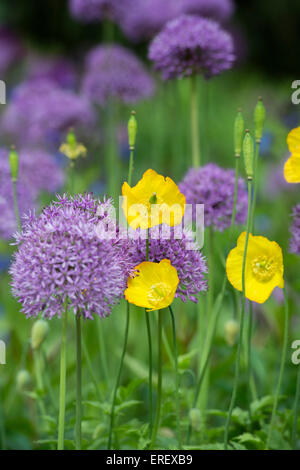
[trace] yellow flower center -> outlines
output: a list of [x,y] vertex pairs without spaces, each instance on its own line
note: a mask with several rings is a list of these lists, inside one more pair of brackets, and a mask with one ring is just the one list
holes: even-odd
[[150,204],[150,205],[158,203],[157,202],[157,196],[155,192],[154,192],[150,198],[149,200]]
[[261,282],[266,282],[270,281],[273,277],[275,273],[277,268],[277,264],[275,260],[264,255],[257,257],[252,261],[252,271],[257,280]]
[[148,301],[155,307],[160,305],[162,301],[170,295],[172,290],[168,284],[161,282],[152,285],[147,297],[148,297]]

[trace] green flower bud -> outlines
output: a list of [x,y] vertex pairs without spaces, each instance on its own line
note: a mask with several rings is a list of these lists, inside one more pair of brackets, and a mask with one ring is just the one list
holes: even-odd
[[239,325],[237,321],[233,320],[228,320],[225,324],[224,328],[225,330],[225,337],[226,341],[229,346],[233,346],[235,344],[237,336],[239,332]]
[[18,154],[16,151],[14,146],[12,146],[9,155],[9,159],[11,174],[11,178],[13,182],[16,182],[18,177],[19,159]]
[[29,372],[27,370],[23,369],[17,373],[16,379],[17,389],[19,392],[23,392],[24,390],[28,389],[31,383],[31,376]]
[[47,336],[49,329],[48,322],[44,320],[37,320],[33,325],[31,333],[31,344],[33,349],[37,349],[40,346]]
[[66,139],[67,144],[71,146],[71,147],[75,147],[77,143],[77,139],[75,135],[74,130],[71,128],[68,133]]
[[131,114],[128,124],[128,131],[129,147],[132,151],[135,147],[137,131],[137,122],[135,116],[135,111],[132,111]]
[[200,410],[196,408],[192,408],[189,413],[189,417],[191,425],[191,426],[194,430],[199,431],[201,427],[202,421],[202,415]]
[[252,137],[250,134],[249,130],[246,130],[246,133],[243,142],[243,152],[245,168],[248,179],[248,180],[252,180],[253,178],[253,172],[254,150],[254,142]]
[[260,97],[256,105],[254,113],[255,132],[255,136],[256,142],[260,143],[263,134],[263,130],[266,116],[266,111],[261,97]]
[[242,115],[241,110],[238,110],[237,116],[236,116],[234,124],[234,144],[235,156],[238,157],[240,156],[242,150],[242,146],[244,131],[244,120]]

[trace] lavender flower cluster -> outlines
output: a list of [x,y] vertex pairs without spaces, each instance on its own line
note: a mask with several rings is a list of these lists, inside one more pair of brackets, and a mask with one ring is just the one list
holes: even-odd
[[297,204],[293,209],[293,221],[290,232],[291,232],[290,247],[290,251],[300,256],[300,204]]
[[[64,303],[67,299],[75,314],[80,313],[86,318],[92,319],[94,314],[103,317],[109,315],[113,306],[120,301],[126,286],[127,279],[133,267],[122,243],[116,239],[109,240],[100,238],[96,231],[97,223],[108,224],[110,201],[103,202],[95,200],[90,194],[72,197],[63,196],[42,211],[41,215],[37,216],[32,215],[28,217],[21,233],[16,235],[16,242],[18,246],[11,268],[13,294],[18,298],[22,305],[22,312],[28,317],[42,315],[49,318],[60,315]],[[100,216],[98,209],[104,206]]]
[[107,45],[97,47],[90,52],[87,58],[86,65],[86,71],[84,76],[82,89],[84,94],[90,99],[100,105],[104,105],[111,99],[116,99],[126,103],[133,103],[151,96],[154,90],[154,82],[145,69],[143,65],[137,58],[137,57],[128,50],[120,46]]
[[67,130],[71,126],[88,129],[94,122],[94,115],[90,104],[86,98],[77,95],[71,91],[62,89],[52,81],[47,79],[38,79],[22,83],[16,90],[4,113],[2,120],[2,130],[12,137],[14,141],[26,145],[49,141],[62,132]]
[[[196,245],[192,233],[186,230],[182,231],[181,226],[177,227],[171,227],[163,225],[149,229],[149,261],[154,262],[159,262],[163,259],[169,259],[171,263],[177,270],[179,280],[179,284],[175,296],[183,301],[190,300],[194,302],[198,301],[197,297],[199,293],[207,290],[207,284],[205,278],[207,271],[206,261]],[[135,266],[146,260],[146,246],[145,231],[138,230],[133,233],[133,244],[131,250],[132,259]]]
[[165,28],[155,37],[150,46],[149,51],[149,57],[154,63],[155,69],[161,72],[164,80],[186,77],[195,74],[202,74],[205,78],[209,78],[231,68],[234,60],[233,43],[231,36],[221,28],[219,24],[213,21],[208,19],[190,15],[183,15],[165,24]]
[[[215,164],[211,163],[199,168],[190,168],[179,185],[180,191],[185,195],[187,204],[204,204],[204,210],[205,226],[212,227],[216,230],[222,231],[230,226],[233,208],[234,198],[235,178],[235,174],[234,170],[221,168]],[[236,223],[241,224],[245,222],[247,216],[248,198],[245,182],[239,177],[238,184],[236,215]],[[195,206],[193,209],[193,220],[195,220]]]

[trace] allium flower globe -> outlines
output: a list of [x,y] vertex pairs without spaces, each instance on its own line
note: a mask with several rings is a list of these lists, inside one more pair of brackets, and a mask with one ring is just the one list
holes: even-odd
[[164,28],[153,40],[149,49],[149,59],[154,62],[155,69],[161,72],[163,79],[167,79],[187,77],[196,74],[200,74],[207,78],[217,75],[226,70],[230,69],[234,61],[233,42],[231,36],[221,28],[219,24],[212,20],[190,15],[183,15],[169,22],[168,22]]
[[176,0],[131,0],[132,6],[125,11],[121,19],[121,27],[128,38],[136,42],[152,39],[163,27],[168,21],[176,17],[178,13],[178,5]]
[[293,209],[293,222],[290,231],[291,235],[290,244],[290,250],[291,252],[300,256],[300,204],[297,204]]
[[134,103],[142,99],[150,97],[153,93],[154,89],[154,82],[138,58],[130,51],[120,46],[107,45],[97,47],[90,52],[87,58],[86,65],[86,71],[83,80],[83,93],[90,99],[100,105],[104,105],[111,99],[115,99],[127,103]]
[[74,65],[71,61],[64,57],[60,56],[40,56],[34,55],[28,58],[27,73],[27,78],[31,80],[40,79],[47,79],[52,81],[63,88],[72,89],[75,87],[77,80],[77,75],[76,70]]
[[14,142],[19,142],[26,145],[49,141],[62,132],[66,131],[71,126],[87,129],[91,126],[94,121],[94,115],[91,107],[87,99],[72,92],[61,88],[57,84],[50,80],[44,79],[38,79],[23,83],[16,90],[5,110],[2,121],[2,130],[11,136]]
[[198,15],[202,17],[210,18],[220,22],[223,22],[229,19],[233,13],[234,7],[232,0],[179,0],[179,9],[181,13],[188,14]]
[[24,49],[23,45],[18,37],[11,31],[3,27],[0,27],[0,73],[2,77],[7,71],[10,67],[23,57],[24,53]]
[[[185,176],[179,186],[180,191],[185,195],[187,204],[204,204],[204,218],[205,226],[210,226],[219,231],[222,231],[230,226],[233,208],[234,199],[235,177],[234,170],[222,168],[212,163],[199,168],[190,168]],[[238,184],[236,216],[236,223],[241,224],[245,222],[247,216],[248,200],[247,192],[245,182],[239,177]],[[193,220],[195,220],[195,207],[193,207]]]
[[[207,284],[205,278],[207,271],[207,267],[205,259],[199,250],[194,240],[192,233],[183,229],[181,237],[181,226],[171,227],[164,224],[150,229],[149,230],[149,262],[159,262],[164,259],[168,259],[176,270],[179,278],[179,282],[175,296],[183,301],[190,300],[194,302],[198,301],[197,296],[199,293],[207,290]],[[146,245],[145,232],[139,229],[131,233],[132,241],[131,254],[134,266],[136,266],[146,260]]]
[[100,223],[103,228],[109,221],[110,200],[103,203],[96,200],[90,195],[79,195],[72,197],[63,196],[42,211],[41,216],[29,216],[24,226],[22,233],[17,235],[16,240],[18,247],[10,271],[12,278],[13,293],[22,304],[22,312],[28,317],[35,317],[40,314],[45,317],[51,318],[56,315],[60,315],[66,296],[75,314],[79,313],[85,318],[92,319],[94,314],[103,317],[109,315],[113,306],[120,301],[126,286],[126,282],[132,268],[123,241],[116,239],[105,239],[98,234],[97,227]]
[[69,0],[69,5],[71,13],[74,17],[80,21],[85,22],[95,22],[100,21],[107,18],[118,21],[122,16],[126,10],[127,6],[131,4],[131,0]]

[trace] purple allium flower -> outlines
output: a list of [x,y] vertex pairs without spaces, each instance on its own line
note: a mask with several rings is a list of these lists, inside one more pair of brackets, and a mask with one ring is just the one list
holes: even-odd
[[69,0],[69,5],[72,16],[77,19],[84,22],[96,22],[106,18],[117,21],[121,18],[127,8],[128,0]]
[[179,9],[181,13],[186,14],[198,15],[202,17],[210,18],[219,22],[223,22],[229,19],[233,13],[234,7],[232,0],[179,0]]
[[1,27],[0,30],[0,75],[4,75],[9,68],[11,66],[19,60],[21,59],[24,53],[24,49],[22,44],[18,37],[14,33],[10,31],[5,28]]
[[93,112],[89,103],[85,97],[79,96],[72,92],[61,88],[54,82],[44,79],[22,83],[16,90],[10,102],[7,106],[2,119],[2,129],[12,137],[14,142],[16,139],[23,144],[27,145],[40,142],[46,139],[50,141],[56,133],[64,132],[71,126],[88,129],[94,120]]
[[299,189],[297,184],[291,184],[286,181],[283,174],[283,168],[282,164],[278,165],[273,165],[268,168],[268,176],[265,191],[266,196],[271,199],[283,192],[292,192]]
[[291,235],[290,244],[290,249],[291,253],[294,253],[300,256],[300,204],[297,204],[293,209],[293,222],[290,231]]
[[154,63],[155,69],[161,71],[163,79],[168,80],[168,79],[185,77],[195,74],[202,74],[205,78],[209,78],[231,68],[234,60],[233,43],[231,36],[220,27],[218,23],[208,19],[190,15],[183,15],[169,22],[168,22],[164,28],[153,40],[149,49],[149,57]]
[[[207,267],[205,259],[197,247],[193,237],[192,233],[186,230],[182,230],[181,226],[171,227],[163,225],[149,229],[149,261],[154,262],[159,262],[163,259],[169,259],[171,263],[177,270],[179,280],[179,284],[175,296],[183,301],[190,300],[194,302],[198,302],[197,295],[201,292],[207,290],[207,284],[205,278],[205,273],[207,273]],[[134,266],[146,260],[146,245],[145,232],[139,229],[131,232],[133,240],[132,255]],[[183,234],[179,239],[179,233],[181,236],[181,229]]]
[[97,47],[90,52],[87,58],[86,67],[86,72],[83,81],[83,91],[86,96],[94,101],[99,105],[103,105],[111,98],[117,99],[126,103],[133,103],[152,95],[154,90],[154,82],[145,69],[143,65],[132,52],[120,46],[107,45]]
[[37,216],[30,215],[24,225],[22,233],[16,235],[16,240],[18,247],[10,271],[12,278],[13,294],[18,298],[22,305],[22,312],[28,317],[37,316],[41,313],[45,317],[51,318],[56,315],[60,316],[66,296],[75,314],[80,313],[83,317],[92,319],[94,314],[104,317],[110,314],[112,306],[119,302],[125,289],[128,276],[132,270],[132,266],[129,261],[129,256],[124,248],[124,243],[117,239],[104,239],[99,236],[96,229],[100,223],[103,227],[111,223],[109,213],[111,205],[110,201],[101,202],[96,200],[89,194],[71,197],[63,196],[42,211],[41,215]]
[[[221,168],[215,164],[211,163],[199,168],[190,168],[185,176],[179,186],[180,191],[185,195],[187,204],[204,204],[204,218],[205,226],[212,226],[215,230],[222,231],[230,226],[232,214],[234,198],[235,178],[235,174],[234,170]],[[240,177],[238,183],[238,189],[236,215],[236,223],[241,224],[245,222],[247,216],[248,198],[245,183]],[[195,207],[193,213],[193,220],[195,220]]]
[[131,8],[127,8],[121,19],[121,27],[126,35],[132,40],[136,42],[152,39],[163,27],[168,21],[178,16],[178,9],[177,0],[133,0],[133,4]]
[[29,58],[28,65],[27,77],[31,80],[40,79],[48,79],[54,82],[58,85],[64,88],[71,89],[75,87],[77,80],[77,75],[74,64],[68,59],[64,57],[56,56],[38,56],[34,55]]

